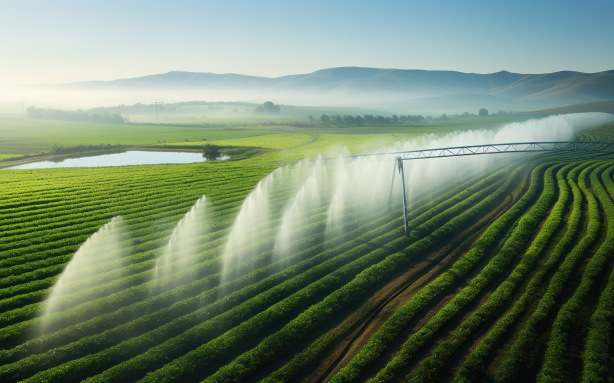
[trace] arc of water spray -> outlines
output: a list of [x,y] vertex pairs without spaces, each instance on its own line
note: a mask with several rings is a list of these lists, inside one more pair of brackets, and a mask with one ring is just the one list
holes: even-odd
[[[86,240],[74,255],[54,285],[45,302],[42,314],[44,316],[55,312],[62,311],[70,306],[63,300],[63,296],[96,286],[96,277],[100,272],[99,265],[118,261],[126,255],[122,245],[120,236],[126,232],[122,216],[116,216]],[[125,262],[116,262],[115,269],[125,266]],[[120,272],[115,278],[117,279],[123,276]],[[78,282],[78,288],[74,287]]]
[[250,258],[258,254],[258,249],[253,245],[260,240],[258,233],[263,232],[269,229],[270,220],[269,196],[275,185],[277,180],[282,178],[283,168],[278,168],[261,181],[260,181],[256,187],[248,196],[244,201],[234,222],[226,243],[223,255],[223,271],[222,276],[226,275],[225,271],[236,265],[241,263]]
[[[392,199],[401,194],[401,190],[394,191],[389,188],[394,181],[390,168],[394,159],[389,153],[419,149],[518,141],[562,141],[571,139],[576,132],[584,128],[613,120],[613,116],[599,113],[591,113],[550,117],[507,125],[497,130],[456,131],[440,137],[432,134],[422,136],[412,141],[397,142],[393,147],[383,147],[376,152],[379,156],[357,156],[353,158],[341,157],[337,159],[335,181],[330,182],[332,198],[329,205],[326,226],[326,230],[337,227],[348,213],[356,214],[369,213],[385,209],[389,206]],[[291,174],[273,173],[263,180],[244,202],[231,230],[224,254],[224,270],[256,255],[259,249],[251,247],[262,238],[252,234],[259,232],[254,227],[268,227],[269,221],[268,203],[269,185],[275,174],[279,174],[275,182],[300,184],[305,179],[301,176],[314,161],[305,160],[291,166]],[[494,161],[505,159],[505,154],[498,158],[484,156],[461,158],[443,158],[436,161],[426,161],[419,164],[410,163],[404,164],[406,189],[404,194],[409,202],[412,194],[427,190],[435,183],[460,177],[492,165]],[[282,216],[282,223],[276,239],[276,248],[281,248],[281,243],[289,243],[290,223],[302,210],[298,205],[300,189],[285,207]],[[315,176],[315,183],[324,190],[328,190],[329,185],[323,186],[327,176]],[[350,197],[357,201],[352,212],[347,211],[346,202]]]
[[197,253],[198,238],[202,237],[205,233],[204,227],[206,216],[206,196],[202,195],[179,222],[174,229],[168,242],[163,251],[162,255],[158,258],[155,268],[154,279],[158,279],[177,272],[191,266],[194,262],[194,257]]

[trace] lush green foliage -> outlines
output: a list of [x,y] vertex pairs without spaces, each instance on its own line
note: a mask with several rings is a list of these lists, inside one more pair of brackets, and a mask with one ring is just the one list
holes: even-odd
[[[365,215],[359,208],[369,201],[348,199],[343,224],[329,231],[327,223],[330,194],[322,193],[321,204],[310,205],[292,230],[288,258],[276,258],[276,241],[286,204],[296,193],[295,184],[279,185],[270,196],[270,222],[246,231],[253,257],[225,268],[223,251],[243,200],[274,167],[257,166],[280,156],[272,152],[245,162],[110,168],[36,170],[0,172],[0,322],[0,382],[17,381],[201,381],[214,382],[263,380],[268,382],[319,381],[480,381],[560,380],[606,381],[610,361],[614,294],[613,250],[614,242],[613,162],[606,157],[551,154],[517,158],[450,184],[433,187],[414,197],[408,210],[410,237],[404,237],[400,202]],[[100,227],[119,214],[129,229],[118,238],[126,256],[120,260],[99,263],[94,288],[82,280],[72,283],[73,291],[57,299],[64,309],[41,317],[46,297],[75,252]],[[158,258],[178,222],[202,194],[207,196],[207,221],[199,224],[203,231],[187,248],[176,251],[173,267],[185,261],[184,268],[156,278]],[[338,138],[323,134],[303,135],[284,133],[272,138],[275,147],[293,158],[299,154],[298,144],[317,148]],[[582,132],[584,140],[609,138],[604,129]],[[368,141],[360,135],[346,135],[348,145],[358,148]],[[413,269],[427,271],[414,277]]]

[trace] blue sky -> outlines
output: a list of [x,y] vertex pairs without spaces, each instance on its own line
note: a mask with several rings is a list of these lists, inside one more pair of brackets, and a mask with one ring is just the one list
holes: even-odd
[[0,84],[57,83],[133,77],[175,70],[243,74],[272,77],[309,72],[324,68],[344,66],[439,70],[487,73],[503,70],[522,73],[539,73],[567,70],[594,72],[614,69],[614,1],[319,1],[108,1],[16,1],[0,0]]

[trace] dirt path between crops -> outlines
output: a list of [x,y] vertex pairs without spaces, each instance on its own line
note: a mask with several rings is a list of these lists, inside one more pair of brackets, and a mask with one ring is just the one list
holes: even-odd
[[[412,267],[404,271],[380,289],[365,303],[355,311],[356,321],[353,332],[335,346],[329,353],[327,358],[317,366],[305,381],[313,383],[326,382],[352,359],[360,349],[398,309],[410,300],[423,287],[439,276],[466,253],[488,227],[510,207],[518,200],[519,196],[514,196],[510,194],[493,210],[444,245],[430,252]],[[429,305],[421,311],[429,313],[420,318],[420,326],[425,323],[441,306],[446,304],[452,297],[447,297],[441,301],[435,304],[435,311],[433,305]],[[369,370],[378,370],[383,366],[379,360]]]

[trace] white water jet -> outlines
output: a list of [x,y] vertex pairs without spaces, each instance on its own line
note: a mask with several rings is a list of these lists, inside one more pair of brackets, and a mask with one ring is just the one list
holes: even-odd
[[[118,216],[112,219],[91,236],[87,240],[77,251],[54,285],[44,305],[43,316],[64,310],[73,306],[62,299],[64,295],[75,293],[95,286],[101,283],[96,277],[102,272],[106,272],[126,266],[126,262],[121,262],[125,255],[124,247],[127,245],[127,241],[122,242],[120,237],[126,232],[122,217]],[[113,279],[118,279],[124,276],[120,273]],[[104,265],[113,265],[109,268]]]
[[[300,229],[307,217],[314,213],[307,210],[327,206],[326,230],[335,229],[349,220],[364,217],[387,208],[391,191],[393,204],[401,201],[400,175],[396,173],[391,190],[392,178],[395,164],[394,155],[372,156],[345,158],[351,153],[344,147],[344,156],[330,162],[305,160],[275,172],[262,181],[244,202],[231,231],[224,255],[224,270],[261,253],[264,250],[254,245],[263,238],[257,234],[269,229],[269,197],[273,183],[296,186],[294,196],[285,204],[274,248],[274,260],[288,256],[301,249],[291,249],[288,245],[305,234]],[[614,116],[601,113],[585,113],[549,117],[505,125],[497,129],[484,129],[468,131],[458,131],[441,136],[426,134],[414,140],[398,142],[391,146],[381,148],[377,153],[385,153],[442,147],[536,141],[573,141],[574,134],[585,128],[613,120]],[[513,158],[523,158],[517,154],[500,154],[411,161],[404,161],[405,179],[409,204],[416,193],[424,192],[444,182],[453,182],[459,178],[489,167],[497,161]]]
[[[433,134],[428,134],[413,140],[398,142],[391,146],[382,148],[376,153],[385,153],[456,146],[538,141],[572,141],[576,133],[585,128],[614,120],[614,116],[602,113],[583,113],[553,116],[505,125],[499,129],[487,130],[456,131],[439,137]],[[344,223],[343,217],[352,212],[370,212],[382,209],[387,206],[394,165],[394,156],[382,156],[340,158],[335,161],[334,193],[329,206],[326,229],[332,229]],[[425,191],[444,180],[454,180],[479,170],[484,170],[498,161],[515,157],[520,158],[518,154],[489,155],[404,161],[405,180],[409,203],[412,195]],[[400,200],[400,178],[397,172],[392,190],[394,202]],[[351,211],[347,207],[350,200],[364,201]]]
[[254,245],[262,239],[257,234],[269,230],[270,220],[269,195],[273,188],[276,181],[283,178],[285,168],[278,168],[264,179],[260,181],[256,187],[248,196],[243,203],[237,217],[234,222],[225,247],[223,258],[223,272],[234,266],[258,254],[260,250]]
[[204,228],[206,217],[206,196],[202,196],[193,206],[179,222],[174,229],[168,243],[165,247],[162,254],[157,260],[154,275],[154,279],[158,279],[190,267],[194,262],[194,257],[197,253],[196,247],[199,243],[199,238],[206,234]]
[[317,169],[322,166],[317,161],[312,174],[297,193],[289,202],[284,211],[275,244],[274,253],[274,259],[278,260],[289,255],[288,245],[296,238],[294,231],[302,227],[302,223],[307,210],[320,208],[320,197],[319,184],[318,180],[322,180],[325,173]]
[[339,173],[337,180],[338,185],[335,189],[327,214],[326,231],[328,231],[343,223],[343,219],[346,209],[345,210],[346,201],[350,193],[351,184],[350,183],[350,176],[344,171]]
[[[291,250],[288,247],[292,242],[302,236],[299,229],[303,226],[307,211],[322,207],[321,202],[321,191],[326,191],[328,184],[328,172],[320,156],[314,161],[300,161],[294,169],[294,173],[295,182],[302,184],[300,188],[285,206],[275,243],[274,252],[274,261],[284,258],[289,255]],[[303,179],[307,177],[306,181],[298,181]]]

